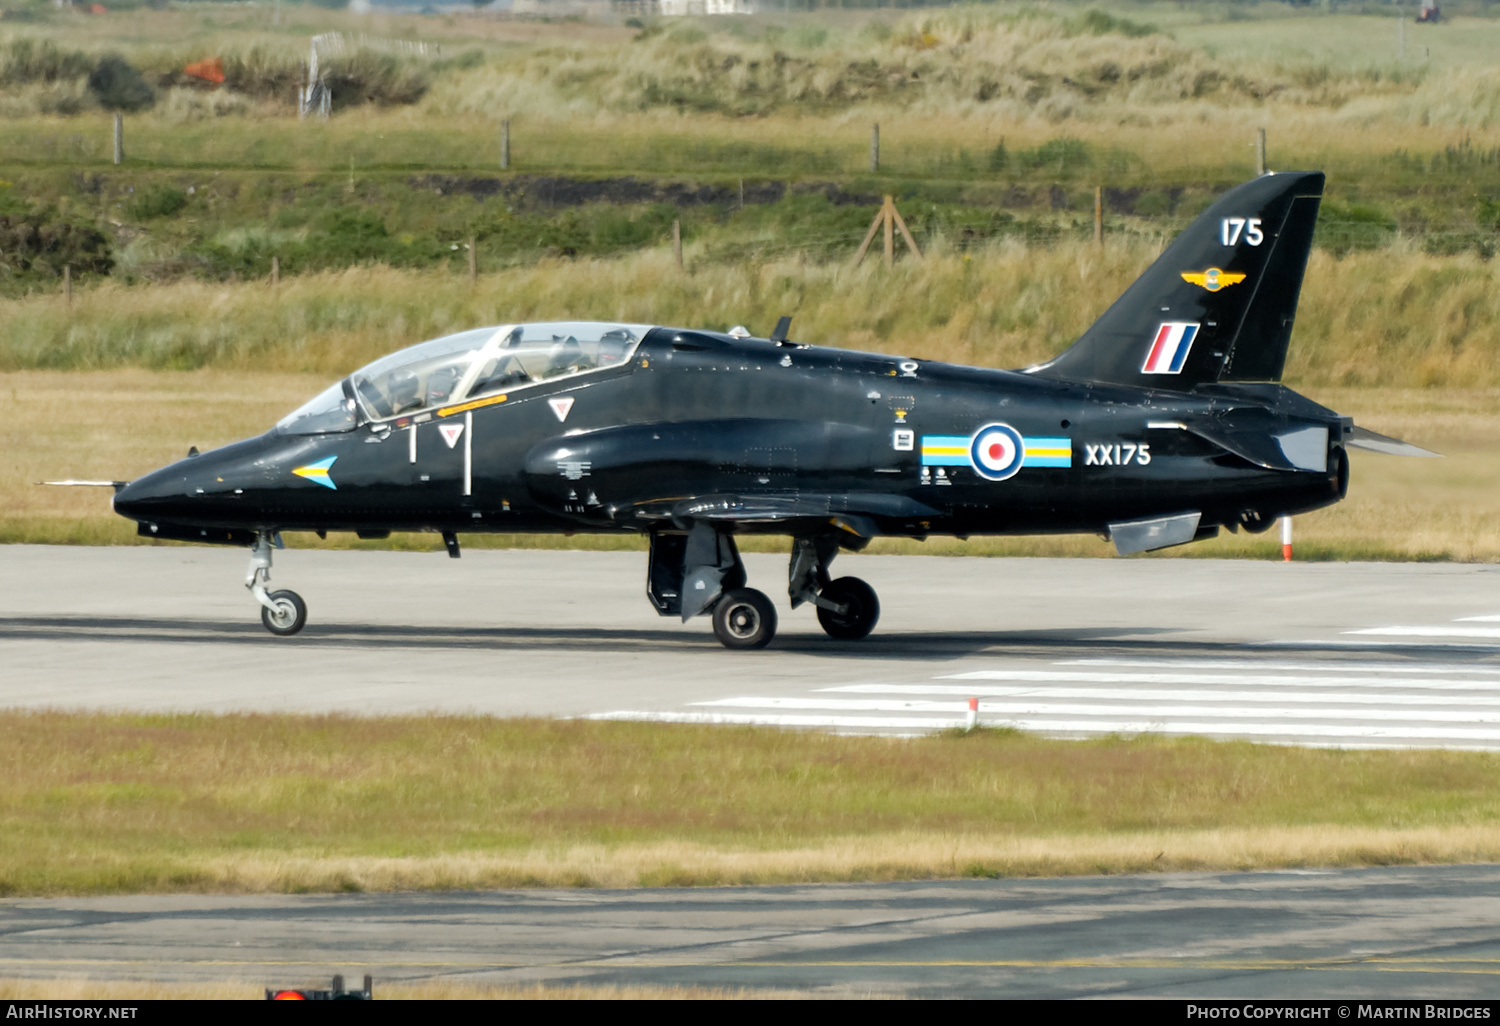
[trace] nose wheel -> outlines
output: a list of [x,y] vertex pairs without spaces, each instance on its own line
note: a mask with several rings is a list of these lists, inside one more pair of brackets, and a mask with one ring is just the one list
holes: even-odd
[[273,532],[258,532],[251,552],[250,565],[245,584],[260,605],[262,623],[271,634],[284,637],[297,634],[306,625],[307,611],[305,602],[296,592],[288,590],[268,591],[273,548],[281,547],[279,538]]
[[289,590],[279,590],[268,595],[271,605],[261,607],[261,617],[263,624],[268,631],[277,636],[290,636],[299,632],[306,623],[307,613],[305,602],[296,592]]

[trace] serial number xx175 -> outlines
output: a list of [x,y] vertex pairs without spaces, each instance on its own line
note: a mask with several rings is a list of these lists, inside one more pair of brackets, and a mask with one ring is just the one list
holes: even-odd
[[1085,456],[1084,466],[1124,466],[1132,463],[1144,466],[1151,462],[1150,444],[1119,443],[1113,444],[1084,444]]

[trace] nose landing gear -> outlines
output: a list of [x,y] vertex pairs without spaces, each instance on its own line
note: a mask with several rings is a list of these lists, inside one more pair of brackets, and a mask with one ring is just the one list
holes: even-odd
[[268,631],[277,636],[293,636],[305,626],[307,615],[306,604],[298,594],[289,590],[268,591],[266,586],[269,582],[273,548],[282,548],[279,536],[273,532],[259,531],[251,551],[250,563],[245,584],[262,608],[261,617],[263,624]]

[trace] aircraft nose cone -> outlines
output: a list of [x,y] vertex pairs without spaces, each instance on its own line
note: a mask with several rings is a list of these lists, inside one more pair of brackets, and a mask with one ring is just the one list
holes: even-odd
[[160,516],[184,497],[180,475],[171,475],[179,480],[172,480],[160,470],[132,481],[113,496],[113,507],[116,513],[130,519],[141,520]]

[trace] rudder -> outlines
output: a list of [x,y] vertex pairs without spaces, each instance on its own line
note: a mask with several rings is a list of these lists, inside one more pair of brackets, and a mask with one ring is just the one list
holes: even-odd
[[1276,381],[1281,377],[1324,184],[1322,172],[1286,172],[1263,175],[1232,189],[1202,213],[1071,347],[1053,360],[1028,371],[1050,378],[1183,390],[1204,383],[1222,381]]

